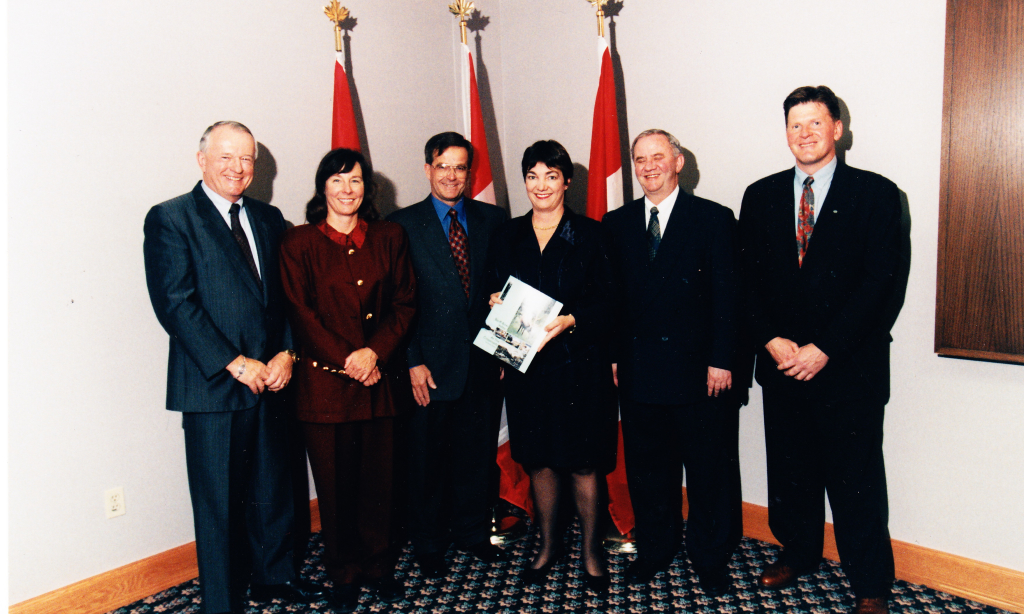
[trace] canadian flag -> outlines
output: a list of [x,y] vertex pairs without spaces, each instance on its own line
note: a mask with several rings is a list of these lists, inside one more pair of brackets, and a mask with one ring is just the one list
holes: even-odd
[[342,52],[337,52],[334,76],[334,87],[332,133],[332,150],[340,147],[361,151],[352,99],[346,72],[343,65],[343,56]]
[[619,129],[615,86],[609,47],[605,38],[598,36],[598,54],[600,65],[600,75],[594,111],[590,160],[587,205],[587,216],[600,221],[606,212],[622,206],[623,202],[623,173],[619,142]]
[[463,116],[466,136],[473,145],[474,153],[470,177],[469,193],[471,198],[491,204],[496,204],[493,180],[479,95],[472,53],[467,45],[462,43],[463,64],[461,89]]
[[[605,38],[598,36],[598,54],[600,65],[600,75],[594,110],[587,201],[587,216],[600,221],[607,211],[623,205],[623,170],[619,144],[619,131],[615,84],[609,47]],[[624,535],[634,528],[635,520],[626,480],[621,422],[618,429],[617,463],[614,471],[607,476],[609,511],[617,530]]]

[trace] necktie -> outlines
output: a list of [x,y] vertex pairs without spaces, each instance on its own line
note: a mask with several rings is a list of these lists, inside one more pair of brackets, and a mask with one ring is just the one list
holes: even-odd
[[809,176],[804,180],[798,216],[797,232],[798,264],[802,268],[802,262],[806,253],[807,247],[812,235],[814,223],[814,194],[811,188],[814,180],[813,176]]
[[239,217],[240,207],[239,203],[233,203],[230,208],[231,229],[232,233],[242,252],[257,282],[261,284],[257,266],[248,240],[241,226]]
[[469,295],[470,284],[469,265],[468,238],[464,229],[457,219],[457,213],[453,207],[448,214],[451,218],[448,237],[454,261],[465,293],[468,298]]
[[647,231],[648,251],[650,261],[654,261],[661,239],[661,231],[658,216],[658,209],[654,205],[651,209],[650,219]]

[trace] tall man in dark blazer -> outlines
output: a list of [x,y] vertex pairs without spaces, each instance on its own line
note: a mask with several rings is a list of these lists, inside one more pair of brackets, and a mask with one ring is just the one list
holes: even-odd
[[886,308],[897,290],[896,275],[900,262],[900,197],[896,185],[879,175],[850,167],[837,160],[835,146],[844,131],[837,98],[829,87],[799,87],[783,101],[788,143],[797,167],[764,178],[746,188],[740,216],[740,243],[750,334],[757,350],[756,378],[762,385],[767,459],[770,528],[784,548],[777,561],[765,569],[759,583],[766,588],[783,588],[816,569],[822,554],[825,492],[831,502],[838,551],[857,599],[856,612],[886,612],[893,575],[893,558],[887,525],[888,509],[882,446],[884,408],[889,396],[889,329],[893,317]]
[[735,219],[732,210],[681,191],[677,178],[685,163],[679,141],[663,130],[647,130],[634,139],[631,151],[636,174],[645,196],[605,215],[603,222],[612,236],[612,262],[621,298],[614,369],[619,388],[627,479],[635,513],[638,559],[626,570],[629,583],[646,584],[659,572],[667,570],[679,547],[683,469],[685,464],[689,514],[686,530],[687,551],[705,592],[717,596],[729,590],[727,565],[735,546],[734,513],[736,490],[733,486],[728,443],[735,445],[735,422],[728,413],[738,411],[731,389],[736,340]]
[[388,218],[402,225],[407,232],[417,285],[417,315],[407,353],[415,405],[410,423],[410,535],[420,567],[428,576],[439,577],[446,571],[444,557],[450,543],[490,563],[502,559],[502,551],[489,542],[488,481],[496,457],[497,427],[494,418],[499,372],[495,362],[478,353],[474,361],[472,342],[487,316],[490,288],[484,286],[488,247],[493,234],[508,217],[502,209],[464,197],[473,151],[471,143],[454,131],[434,135],[426,144],[424,168],[432,193],[423,201],[395,212]]
[[251,577],[254,598],[309,599],[319,590],[296,580],[292,538],[294,511],[291,484],[286,466],[285,417],[273,394],[289,384],[293,361],[279,274],[278,249],[285,222],[278,208],[242,195],[252,180],[257,145],[250,131],[238,122],[217,122],[201,138],[197,158],[203,178],[191,192],[152,207],[145,220],[144,254],[148,289],[157,318],[170,336],[166,409],[182,412],[190,493],[193,507],[203,613],[243,612],[243,599]]

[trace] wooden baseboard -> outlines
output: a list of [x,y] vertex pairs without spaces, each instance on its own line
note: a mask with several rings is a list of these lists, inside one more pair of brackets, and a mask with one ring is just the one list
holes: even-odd
[[[195,543],[191,542],[181,546],[19,603],[9,607],[9,614],[51,614],[58,611],[64,614],[104,614],[197,577],[198,571]],[[310,501],[311,531],[320,531],[318,500]]]
[[[902,541],[892,540],[896,577],[901,580],[921,585],[1014,612],[1024,613],[1024,572],[997,566],[953,555]],[[778,545],[768,526],[768,512],[766,507],[743,502],[744,534],[749,537]],[[834,561],[839,561],[832,523],[825,523],[824,557]]]
[[131,603],[197,577],[198,573],[195,543],[191,542],[164,552],[13,605],[9,609],[9,614],[50,614],[56,612],[67,614],[101,614]]
[[[48,614],[59,611],[68,614],[102,614],[197,577],[195,546],[193,542],[17,604],[10,606],[9,614]],[[897,575],[899,579],[915,583],[1015,612],[1024,613],[1024,572],[1009,569],[960,557],[900,541],[892,540]],[[778,544],[769,530],[767,507],[743,503],[744,532],[747,537]],[[826,524],[824,557],[838,561],[832,524]],[[318,502],[314,499],[311,503],[311,524],[314,531],[320,531]]]

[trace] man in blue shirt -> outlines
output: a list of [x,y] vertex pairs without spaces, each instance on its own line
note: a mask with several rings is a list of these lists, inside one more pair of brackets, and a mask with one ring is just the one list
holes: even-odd
[[446,570],[444,555],[451,544],[489,563],[502,560],[502,551],[490,543],[488,484],[496,455],[497,433],[496,411],[501,401],[497,393],[499,373],[496,360],[472,360],[473,341],[488,312],[488,296],[493,289],[485,285],[487,251],[493,234],[508,217],[503,209],[464,197],[474,152],[471,143],[455,132],[434,135],[426,144],[424,169],[432,190],[427,199],[393,213],[389,219],[402,225],[408,234],[417,285],[417,315],[408,350],[409,371],[415,404],[409,424],[410,506],[410,535],[419,564],[426,576],[441,577]]

